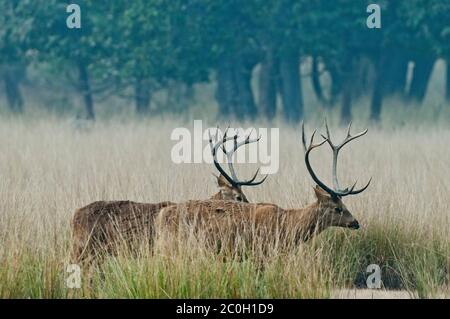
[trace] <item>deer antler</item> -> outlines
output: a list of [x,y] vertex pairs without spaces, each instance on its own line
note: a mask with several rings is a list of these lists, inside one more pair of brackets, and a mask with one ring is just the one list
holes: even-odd
[[[343,197],[349,195],[355,195],[360,193],[364,191],[370,185],[371,179],[369,181],[363,188],[356,190],[353,189],[356,187],[356,181],[351,188],[340,189],[337,177],[337,160],[340,149],[345,145],[351,141],[367,133],[368,129],[352,137],[350,133],[351,126],[351,122],[347,131],[347,137],[339,145],[335,145],[331,142],[331,138],[327,123],[326,126],[327,136],[321,135],[324,139],[323,141],[317,144],[313,144],[316,131],[315,129],[312,135],[309,146],[307,146],[304,128],[304,124],[302,124],[302,140],[305,153],[305,163],[309,173],[314,181],[325,191],[334,197]],[[333,179],[334,189],[329,187],[318,178],[311,166],[309,159],[309,155],[312,150],[324,144],[326,141],[331,147],[333,151]]]
[[363,188],[356,190],[353,189],[356,187],[357,181],[349,188],[341,189],[339,185],[337,174],[337,163],[339,152],[342,148],[344,146],[348,143],[364,135],[369,131],[367,129],[353,136],[350,134],[352,122],[349,123],[347,130],[347,134],[344,140],[338,145],[334,145],[331,140],[331,136],[326,119],[325,122],[326,130],[327,138],[323,134],[322,137],[326,139],[331,148],[333,152],[333,171],[332,169],[333,177],[333,184],[336,192],[342,193],[346,195],[340,195],[342,196],[351,195],[355,195],[360,193],[364,191],[370,185],[371,177],[367,184]]
[[326,142],[326,139],[321,142],[317,144],[313,144],[314,142],[314,138],[317,130],[314,130],[314,131],[311,137],[309,147],[306,143],[306,140],[304,127],[304,123],[302,123],[302,141],[305,154],[305,162],[307,169],[315,183],[331,195],[335,194],[333,190],[324,184],[316,175],[310,164],[309,159],[309,155],[312,150],[322,145]]
[[[260,141],[260,136],[255,139],[250,139],[251,132],[243,141],[237,142],[238,136],[236,133],[234,136],[227,136],[229,126],[225,131],[222,139],[213,144],[213,139],[210,131],[208,131],[209,137],[209,142],[211,149],[212,154],[215,167],[217,168],[221,175],[223,175],[228,182],[233,186],[237,188],[241,188],[241,186],[254,186],[259,185],[265,181],[268,176],[267,174],[261,181],[255,182],[255,180],[259,172],[259,167],[256,172],[252,178],[246,181],[239,181],[237,177],[236,173],[234,169],[232,159],[233,155],[238,148],[244,145]],[[220,147],[227,158],[228,166],[231,174],[231,178],[220,165],[217,160],[217,152]],[[233,147],[231,151],[227,151],[225,147],[225,143],[232,140],[233,140]],[[218,136],[218,128],[217,126],[215,137],[216,140]]]

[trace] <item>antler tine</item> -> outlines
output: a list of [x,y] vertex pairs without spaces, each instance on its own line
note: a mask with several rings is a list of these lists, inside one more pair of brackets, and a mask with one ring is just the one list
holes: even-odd
[[[228,166],[231,173],[232,177],[239,186],[249,186],[258,185],[262,183],[263,182],[256,184],[252,182],[256,179],[257,172],[254,177],[248,181],[239,181],[237,177],[237,175],[234,168],[232,159],[233,155],[237,150],[240,147],[244,145],[256,142],[258,142],[260,138],[260,136],[254,139],[250,139],[251,134],[253,133],[253,129],[252,129],[245,139],[242,141],[238,143],[237,140],[238,136],[236,133],[234,136],[234,143],[233,148],[231,151],[227,151],[223,145],[222,149],[227,156]],[[260,170],[258,169],[257,173]]]
[[258,168],[252,178],[245,182],[246,183],[252,183],[256,178],[259,172],[260,168]]
[[325,137],[322,133],[321,136],[328,139],[328,143],[333,150],[337,149],[338,152],[344,145],[345,145],[351,141],[364,135],[368,132],[368,129],[365,130],[353,136],[351,134],[351,128],[352,122],[350,122],[347,128],[347,135],[345,139],[339,145],[335,145],[332,143],[331,136],[327,123],[326,119],[325,121],[326,131],[327,136]]
[[256,182],[254,182],[259,172],[260,168],[258,168],[253,177],[250,179],[249,180],[240,182],[240,185],[243,186],[254,186],[262,184],[265,181],[268,176],[269,175],[265,175],[260,181]]
[[[254,182],[246,181],[239,183],[243,186],[256,186],[261,184],[267,179],[268,175],[265,175],[260,181],[256,182]],[[251,181],[253,181],[256,177],[257,174],[255,174],[254,178],[251,179]]]
[[232,156],[235,151],[237,148],[237,141],[238,135],[236,134],[229,140],[233,140],[233,150],[231,151],[227,151],[225,145],[225,141],[222,145],[222,150],[226,156],[227,158],[228,165],[231,175],[232,179],[236,182],[237,182],[237,176],[235,172],[234,168],[232,164]]
[[239,142],[236,146],[237,148],[233,151],[236,151],[236,149],[242,146],[243,145],[244,145],[257,142],[261,139],[261,135],[260,134],[257,138],[251,139],[250,140],[250,136],[251,132],[244,141]]
[[314,138],[317,131],[317,129],[315,129],[312,134],[310,141],[310,146],[309,146],[310,148],[313,144]]
[[[317,131],[317,129],[314,130],[311,136],[309,146],[307,145],[306,140],[305,133],[304,124],[302,121],[302,142],[305,154],[307,152],[309,148],[313,145],[314,138]],[[318,145],[319,146],[323,144]],[[311,147],[314,148],[316,147]],[[325,142],[324,140],[323,142]],[[326,138],[325,139],[326,141]]]
[[[230,125],[228,125],[224,132],[224,134],[222,138],[222,143],[220,143],[221,147],[225,154],[224,144],[225,146],[225,143],[230,139],[227,139],[227,134],[230,127]],[[219,125],[218,127],[217,125],[216,133],[217,131],[216,136],[218,136]]]
[[360,193],[367,189],[370,184],[372,180],[372,177],[371,177],[366,185],[362,188],[354,191],[355,190],[353,190],[356,185],[356,182],[348,194],[349,195],[355,195]]
[[350,137],[351,135],[350,130],[351,132],[352,121],[350,121],[347,128],[347,137]]
[[231,156],[238,148],[244,145],[252,143],[257,142],[261,139],[261,135],[260,134],[257,138],[251,139],[250,138],[252,131],[253,133],[253,128],[252,130],[243,141],[239,142],[240,143],[237,142],[238,136],[237,134],[233,136],[234,142],[233,146],[233,150],[230,151],[226,150],[225,144],[222,144],[221,148],[227,156],[228,158],[228,154],[231,154],[230,157],[231,159]]
[[228,125],[224,132],[224,138],[228,137],[227,136],[228,131],[230,127],[230,125]]
[[[328,142],[330,145],[331,146],[333,147],[333,144],[331,140],[331,136],[327,122],[326,117],[324,121],[325,123],[326,131]],[[320,135],[325,138],[322,134]]]
[[348,192],[349,193],[353,192],[353,191],[357,184],[358,180],[356,180],[354,184],[350,187],[350,189],[347,187],[344,191],[344,192]]
[[368,129],[367,129],[363,131],[353,136],[352,136],[349,134],[345,140],[339,145],[339,149],[343,147],[345,145],[351,141],[364,135],[368,132]]
[[371,182],[372,178],[370,178],[367,184],[363,187],[361,189],[355,190],[353,189],[356,187],[357,181],[354,183],[350,189],[346,188],[341,194],[340,192],[340,196],[355,195],[360,193],[367,189]]
[[331,136],[326,119],[325,124],[327,137],[321,134],[323,138],[327,138],[328,143],[332,149],[333,155],[333,163],[332,170],[334,191],[341,196],[357,194],[365,190],[369,186],[370,182],[363,188],[354,192],[354,187],[356,187],[356,183],[350,188],[341,189],[339,185],[337,174],[337,164],[339,152],[342,148],[345,145],[351,141],[364,135],[369,131],[367,129],[353,136],[351,134],[351,130],[352,122],[349,123],[347,130],[347,134],[344,140],[338,145],[334,145],[331,140]]

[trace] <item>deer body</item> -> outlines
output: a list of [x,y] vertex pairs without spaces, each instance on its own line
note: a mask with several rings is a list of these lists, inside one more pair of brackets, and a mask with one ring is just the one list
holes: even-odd
[[[135,239],[144,238],[151,241],[154,235],[154,219],[161,209],[176,204],[169,201],[157,203],[141,203],[130,201],[98,201],[90,204],[75,211],[71,224],[73,240],[72,253],[72,261],[78,262],[91,257],[97,253],[95,252],[113,254],[118,243],[130,243]],[[219,181],[220,190],[210,198],[210,200],[223,201],[229,201],[247,199],[241,190],[237,190],[226,184]]]
[[[221,240],[224,234],[249,238],[259,237],[269,241],[281,236],[287,236],[296,243],[304,241],[332,226],[356,229],[360,227],[357,221],[350,213],[340,199],[334,199],[322,190],[316,186],[315,190],[317,201],[303,208],[285,209],[273,204],[259,203],[242,203],[230,201],[219,201],[215,200],[203,201],[191,201],[162,208],[155,221],[157,231],[163,233],[177,233],[184,230],[196,233],[201,232],[206,235],[209,240],[213,241]],[[187,230],[182,228],[187,226]]]
[[118,244],[130,241],[137,236],[150,239],[153,238],[154,230],[154,219],[160,209],[175,204],[171,202],[151,203],[140,203],[129,201],[98,201],[90,204],[75,211],[71,224],[72,228],[73,243],[72,252],[72,261],[79,262],[96,254],[96,251],[112,253]]
[[[72,253],[72,261],[78,262],[91,257],[96,254],[96,252],[112,254],[119,243],[130,243],[136,239],[142,238],[152,241],[154,234],[154,219],[161,209],[176,204],[172,202],[168,201],[157,203],[142,203],[130,201],[98,201],[90,204],[75,211],[71,224],[73,240]],[[244,194],[224,184],[219,191],[210,198],[210,200],[225,201],[229,201],[236,200],[236,196],[245,196]]]

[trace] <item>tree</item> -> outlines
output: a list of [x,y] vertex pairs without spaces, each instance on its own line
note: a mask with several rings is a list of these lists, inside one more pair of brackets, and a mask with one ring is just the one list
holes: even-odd
[[197,19],[200,26],[199,30],[202,37],[200,42],[204,51],[200,58],[207,62],[215,72],[217,84],[216,99],[219,105],[219,116],[224,117],[234,116],[243,119],[252,119],[256,117],[257,111],[255,100],[251,85],[252,70],[259,61],[259,47],[255,40],[257,1],[247,1],[243,2],[238,0],[224,1],[199,0],[197,12],[201,18]]
[[41,61],[47,61],[57,67],[58,71],[64,70],[70,81],[79,92],[82,97],[85,108],[85,118],[95,120],[94,95],[104,91],[113,85],[114,70],[108,57],[111,51],[113,42],[109,34],[105,32],[103,26],[115,24],[114,16],[105,14],[110,7],[105,3],[87,0],[78,2],[81,8],[81,18],[82,24],[80,29],[76,28],[70,29],[66,24],[66,5],[56,0],[40,1],[38,10],[35,12],[37,23],[33,30],[35,40],[33,44],[38,52],[38,56]]
[[35,10],[37,6],[37,2],[27,0],[21,1],[5,1],[0,3],[0,76],[4,83],[7,104],[10,110],[15,113],[19,113],[23,112],[24,101],[20,87],[26,75],[26,69],[27,65],[30,61],[30,50],[31,32],[35,22],[32,14]]
[[[450,3],[446,1],[432,0],[428,1],[420,0],[414,0],[408,3],[409,10],[405,10],[404,18],[410,29],[409,34],[414,34],[414,39],[409,48],[414,53],[413,57],[415,65],[413,78],[409,94],[409,98],[414,101],[421,103],[425,95],[432,70],[435,62],[438,57],[442,57],[448,61],[450,54],[450,29],[448,25],[448,20],[450,16]],[[449,92],[450,88],[449,78],[447,78],[447,90],[446,97],[450,96]]]

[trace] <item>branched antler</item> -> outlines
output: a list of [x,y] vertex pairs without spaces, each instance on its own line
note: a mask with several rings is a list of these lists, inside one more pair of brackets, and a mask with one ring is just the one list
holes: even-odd
[[[350,132],[351,128],[351,122],[348,127],[346,138],[339,145],[334,145],[331,140],[331,135],[326,121],[325,120],[326,130],[326,137],[322,133],[321,136],[325,139],[318,144],[313,144],[315,134],[316,130],[313,132],[309,146],[307,146],[304,128],[304,124],[302,124],[302,140],[305,153],[305,161],[308,171],[315,182],[324,190],[334,197],[343,197],[349,195],[355,195],[361,193],[370,185],[371,179],[369,181],[363,188],[355,190],[357,182],[355,182],[350,188],[340,189],[339,182],[337,176],[337,162],[340,149],[349,142],[366,134],[368,130],[364,131],[352,136]],[[333,184],[334,188],[329,187],[319,179],[310,165],[309,156],[310,152],[315,148],[324,144],[326,142],[329,144],[333,152],[333,168],[332,172],[333,176]]]
[[[265,181],[268,175],[264,176],[260,181],[254,182],[259,172],[259,167],[256,172],[252,178],[246,181],[239,181],[236,174],[233,164],[232,158],[237,149],[242,146],[248,144],[260,141],[260,136],[254,139],[250,139],[251,134],[253,131],[242,141],[238,142],[238,135],[236,134],[232,136],[227,136],[228,131],[229,127],[227,127],[221,140],[217,141],[213,145],[213,138],[210,131],[208,131],[209,135],[209,143],[210,145],[214,163],[215,166],[218,170],[232,186],[236,187],[240,189],[242,185],[243,186],[254,186],[259,185]],[[217,154],[219,147],[223,151],[227,158],[228,165],[231,175],[230,177],[220,165],[217,160]],[[233,147],[231,150],[227,150],[225,146],[226,142],[233,140]],[[214,139],[217,139],[218,135],[218,126],[216,132]]]

